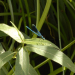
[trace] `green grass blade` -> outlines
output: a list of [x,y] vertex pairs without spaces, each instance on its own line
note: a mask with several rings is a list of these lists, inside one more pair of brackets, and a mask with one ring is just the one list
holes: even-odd
[[[31,19],[29,11],[29,8],[27,0],[24,0],[27,12],[28,18],[29,27],[31,28]],[[30,35],[31,37],[31,33],[30,31]]]
[[13,9],[12,5],[11,0],[7,0],[9,5],[11,15],[11,19],[14,23],[14,18]]
[[[51,1],[53,0],[47,0],[46,5],[44,9],[43,13],[38,24],[37,29],[40,31],[45,20],[49,10],[51,5]],[[38,36],[34,34],[33,37],[34,37]]]
[[40,0],[37,0],[37,15],[36,26],[37,28],[40,18]]
[[25,15],[23,7],[21,0],[19,0],[19,3],[22,10],[22,16],[24,24],[25,32],[27,34],[26,22],[25,16],[23,15]]

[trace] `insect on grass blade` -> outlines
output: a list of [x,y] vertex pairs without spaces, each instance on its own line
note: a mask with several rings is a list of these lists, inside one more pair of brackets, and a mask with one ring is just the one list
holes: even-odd
[[38,36],[42,38],[43,39],[45,39],[40,32],[39,32],[34,24],[32,24],[32,29],[31,29],[27,26],[26,25],[27,28]]

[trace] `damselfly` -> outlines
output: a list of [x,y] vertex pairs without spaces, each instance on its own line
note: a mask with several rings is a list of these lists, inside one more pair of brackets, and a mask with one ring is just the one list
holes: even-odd
[[38,36],[42,38],[43,39],[45,39],[40,32],[39,32],[34,24],[32,24],[32,29],[31,29],[27,26],[26,25],[27,28]]

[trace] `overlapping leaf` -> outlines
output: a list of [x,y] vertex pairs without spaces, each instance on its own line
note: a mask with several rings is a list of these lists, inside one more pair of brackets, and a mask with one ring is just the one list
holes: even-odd
[[14,54],[13,52],[9,51],[6,52],[1,54],[0,55],[0,68],[7,62],[11,59]]
[[15,74],[18,75],[28,75],[29,67],[29,57],[28,52],[25,51],[25,48],[22,47],[18,53],[17,55],[16,64]]
[[58,49],[59,49],[56,45],[51,42],[47,40],[44,40],[40,38],[33,38],[31,39],[25,39],[25,42],[23,42],[27,44],[38,45],[47,46],[54,47]]
[[[2,31],[14,39],[15,40],[20,43],[23,42],[24,39],[24,37],[20,31],[19,32],[14,27],[9,26],[5,24],[0,24],[0,31]],[[19,36],[19,35],[21,35]],[[20,37],[21,36],[21,37]]]

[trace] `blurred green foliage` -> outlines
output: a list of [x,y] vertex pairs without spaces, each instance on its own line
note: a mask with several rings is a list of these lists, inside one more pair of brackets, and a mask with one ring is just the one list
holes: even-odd
[[[37,36],[36,34],[32,35],[32,32],[27,30],[26,25],[30,27],[31,28],[32,28],[32,24],[35,24],[37,28],[42,34],[46,39],[52,42],[58,46],[59,47],[60,43],[59,45],[58,28],[58,20],[57,13],[58,15],[57,10],[57,0],[0,0],[0,23],[4,23],[11,26],[10,21],[11,21],[15,24],[18,29],[19,30],[23,33],[26,39],[29,38],[27,39],[34,37],[32,38],[36,38]],[[75,1],[73,0],[59,0],[59,15],[60,31],[61,40],[62,50],[60,51],[64,51],[64,52],[74,63],[75,57],[74,58],[75,53],[75,43],[74,45],[75,41],[75,33],[74,35],[75,30],[74,27],[75,29]],[[43,69],[42,71],[41,69],[43,68],[38,69],[37,67],[36,69],[36,65],[37,65],[44,61],[46,58],[40,56],[32,52],[30,54],[30,62],[34,68],[35,70],[35,67],[38,74],[39,75],[52,75],[60,73],[59,75],[61,74],[62,70],[60,66],[61,65],[56,66],[57,64],[55,62],[51,61],[48,59],[47,59],[48,61],[43,65],[41,66],[45,66],[45,64],[49,67],[45,67],[45,71],[45,73]],[[6,51],[10,50],[14,51],[18,49],[17,48],[22,44],[20,44],[13,40],[8,36],[2,32],[0,30],[0,37],[1,37],[0,41],[1,41],[3,46]],[[2,67],[2,71],[0,70],[2,73],[3,71],[3,75],[11,75],[13,71],[12,70],[10,67],[7,67],[8,63],[6,64]],[[68,74],[69,70],[65,69],[65,74],[71,75],[73,75],[73,73],[72,71]],[[13,61],[13,59],[10,61],[14,68],[15,62],[15,58]],[[4,66],[8,68],[7,69],[5,72],[4,69],[5,69]],[[48,68],[48,71],[46,72],[47,69],[46,68]],[[44,73],[41,72],[43,71],[44,72]],[[8,73],[7,71],[8,69]],[[28,35],[30,36],[27,36]]]

